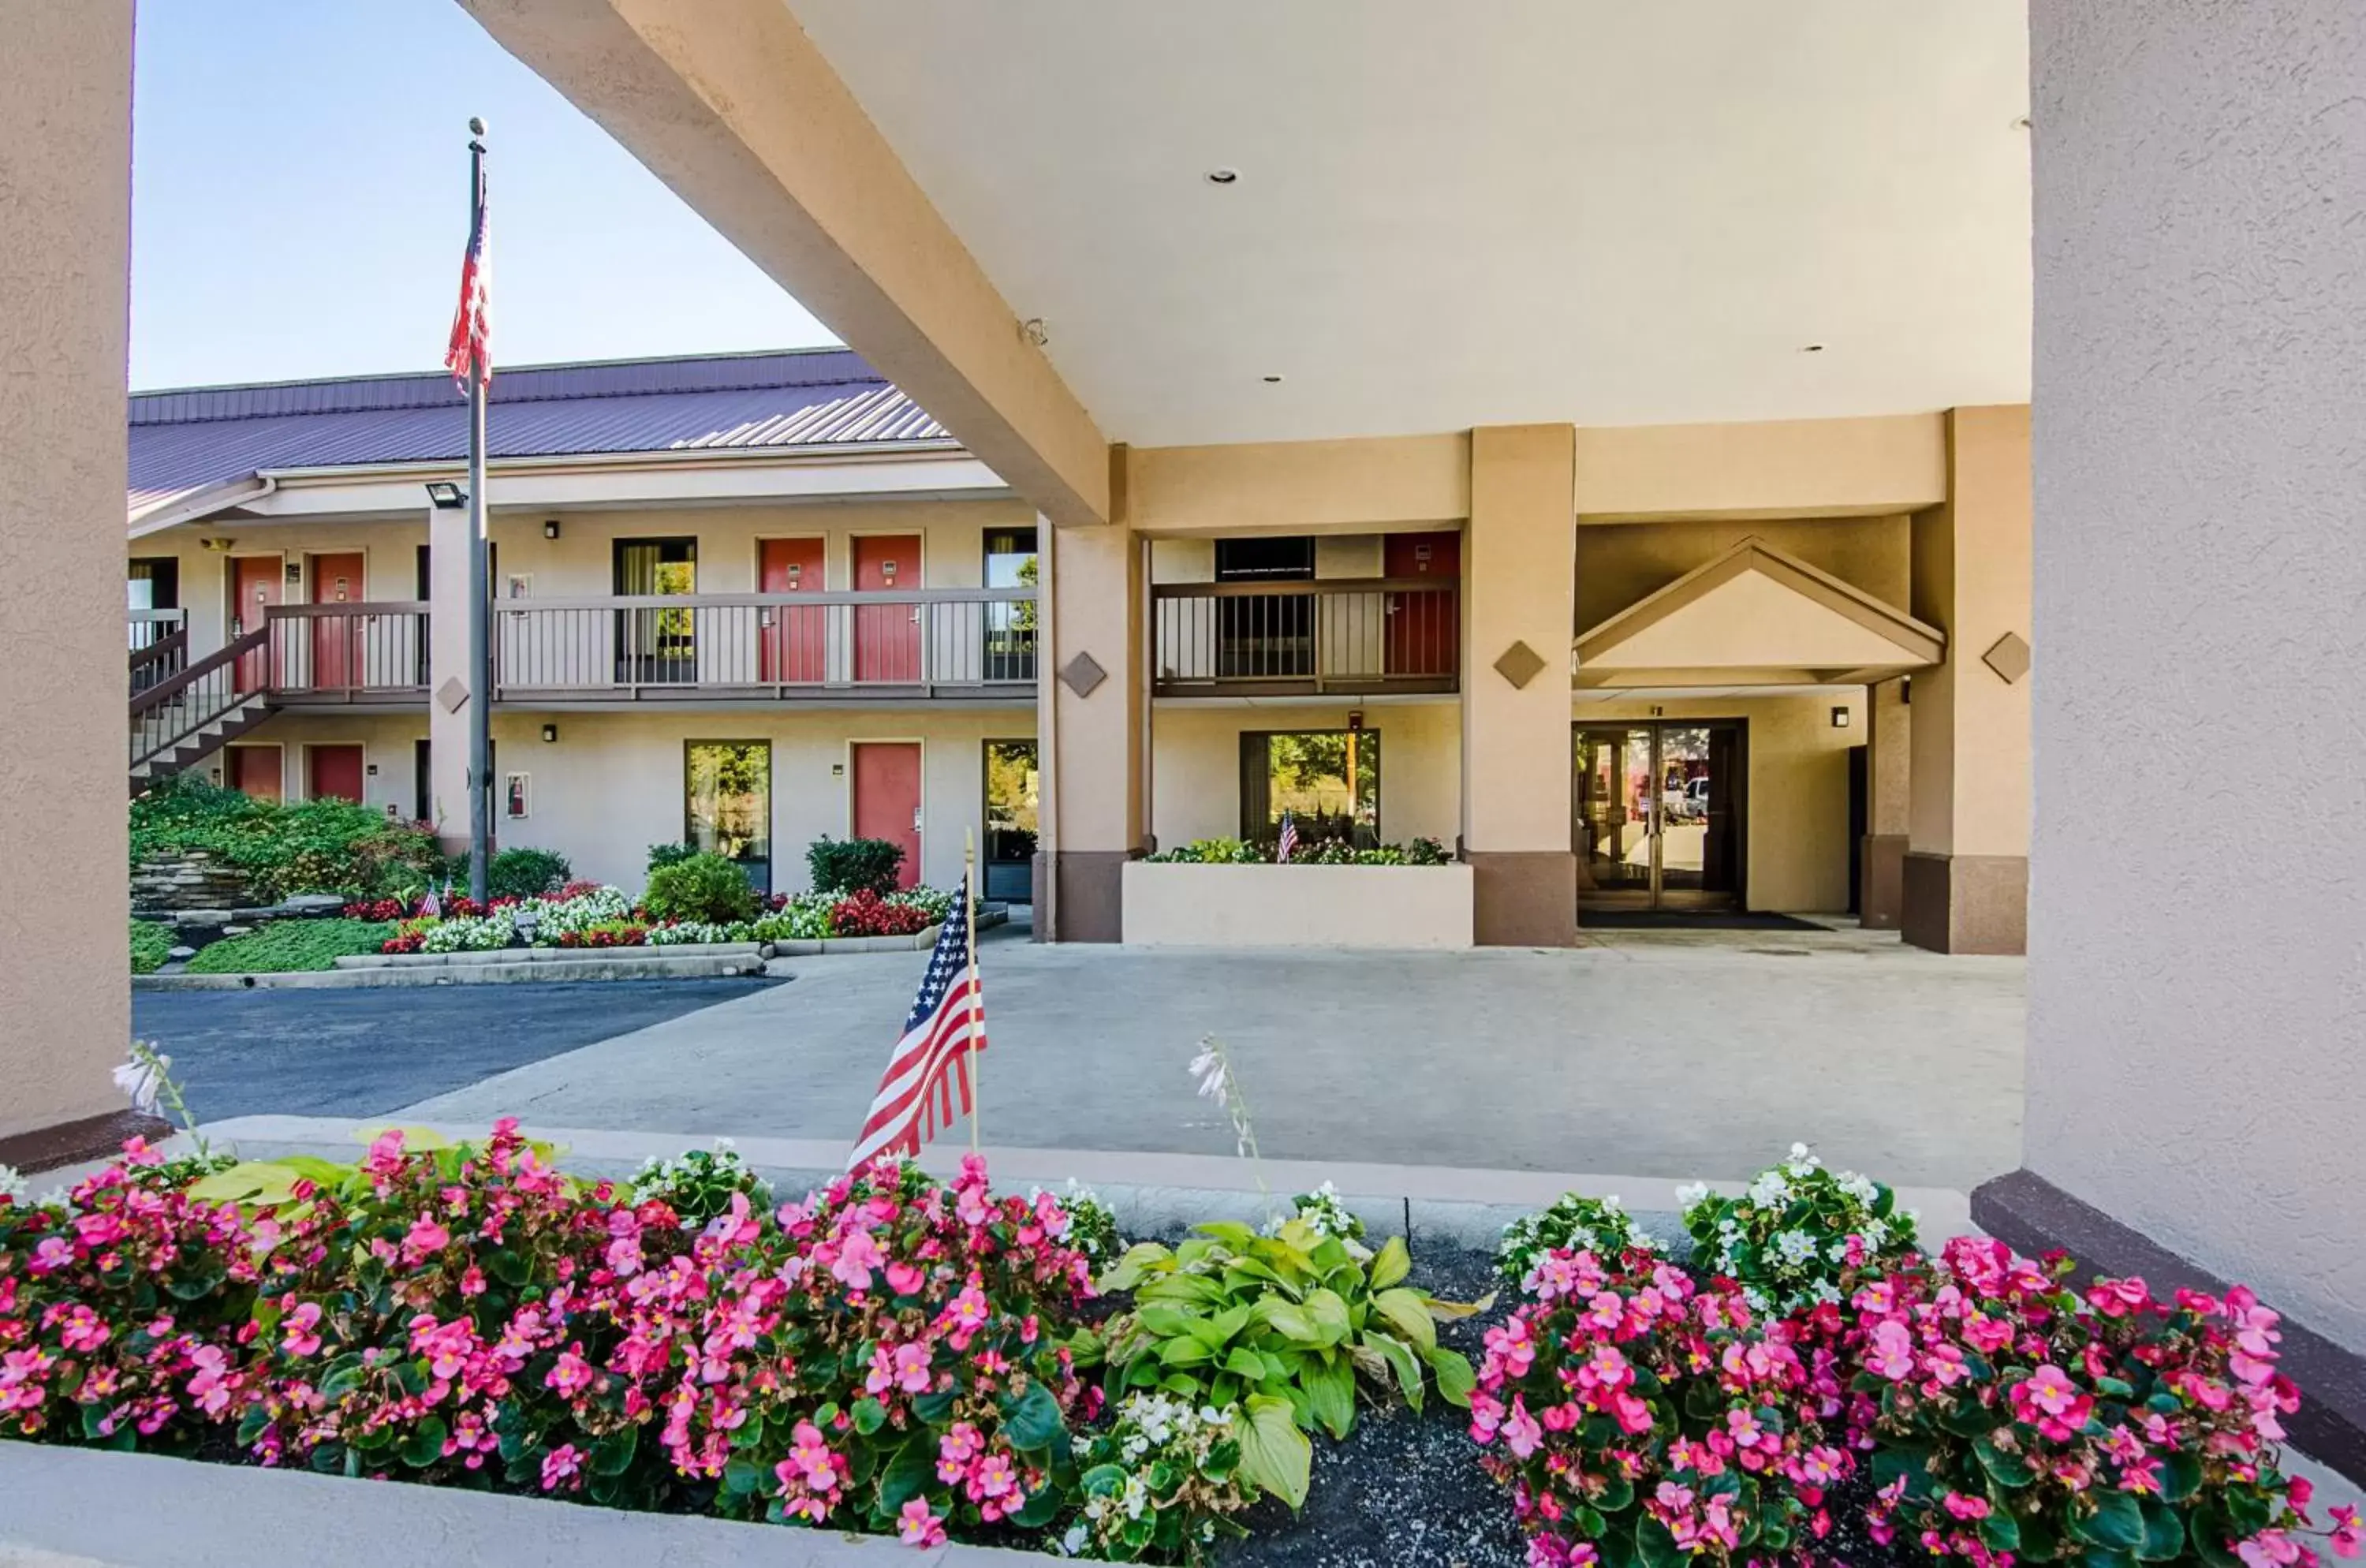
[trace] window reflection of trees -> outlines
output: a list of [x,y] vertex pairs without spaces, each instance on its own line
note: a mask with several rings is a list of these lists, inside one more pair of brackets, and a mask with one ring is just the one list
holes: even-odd
[[1290,813],[1303,843],[1340,839],[1366,848],[1378,843],[1380,737],[1369,729],[1272,733],[1266,736],[1266,797],[1263,826],[1249,836],[1268,840],[1276,836],[1284,811]]

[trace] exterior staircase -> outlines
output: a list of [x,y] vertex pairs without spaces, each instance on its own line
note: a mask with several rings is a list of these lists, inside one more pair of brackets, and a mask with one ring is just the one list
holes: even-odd
[[254,667],[269,640],[267,628],[244,635],[213,655],[160,678],[159,671],[175,660],[170,639],[131,654],[128,783],[133,795],[191,766],[269,718],[276,707]]

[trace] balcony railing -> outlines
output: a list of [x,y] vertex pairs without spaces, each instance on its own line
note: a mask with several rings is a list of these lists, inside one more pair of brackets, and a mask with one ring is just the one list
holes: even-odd
[[134,696],[178,674],[188,666],[186,611],[176,608],[165,609],[133,609],[129,612],[128,630],[130,693]]
[[1297,695],[1324,694],[1453,693],[1459,689],[1459,583],[1418,578],[1155,585],[1153,592],[1155,692],[1159,695]]
[[633,701],[727,697],[775,700],[1022,694],[1036,680],[1037,607],[1033,590],[944,589],[914,591],[623,596],[498,602],[494,610],[495,696],[501,701]]
[[402,703],[422,698],[429,685],[428,606],[422,602],[385,602],[273,606],[266,611],[265,648],[242,661],[238,677],[246,689],[265,689],[275,701],[296,703]]

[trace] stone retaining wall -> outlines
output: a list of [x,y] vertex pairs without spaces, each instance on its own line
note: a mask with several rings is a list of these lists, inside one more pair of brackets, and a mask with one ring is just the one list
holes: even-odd
[[252,884],[246,874],[200,849],[161,852],[143,861],[130,875],[130,905],[137,911],[229,910],[254,903]]

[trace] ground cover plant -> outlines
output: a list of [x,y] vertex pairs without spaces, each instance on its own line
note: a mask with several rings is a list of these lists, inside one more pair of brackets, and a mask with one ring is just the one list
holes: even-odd
[[378,953],[397,928],[389,923],[364,919],[311,919],[273,920],[239,936],[214,942],[197,951],[184,967],[191,974],[250,974],[323,971],[332,969],[337,957]]
[[[551,896],[534,898],[494,897],[482,908],[462,896],[439,899],[435,914],[410,914],[400,900],[366,901],[347,907],[347,916],[398,920],[380,951],[392,953],[495,951],[526,942],[544,947],[601,948],[828,939],[846,937],[918,934],[949,917],[958,898],[952,893],[922,886],[886,894],[827,892],[777,896],[752,917],[722,920],[659,914],[613,886],[573,882]],[[732,863],[720,861],[745,889],[745,877]]]
[[130,864],[169,851],[202,850],[246,875],[257,898],[271,902],[298,893],[335,893],[355,897],[417,897],[447,873],[447,862],[428,825],[391,823],[371,807],[333,799],[287,803],[258,800],[184,773],[133,798],[130,809]]
[[175,940],[171,928],[160,922],[133,919],[129,922],[130,972],[136,975],[153,973],[168,961]]

